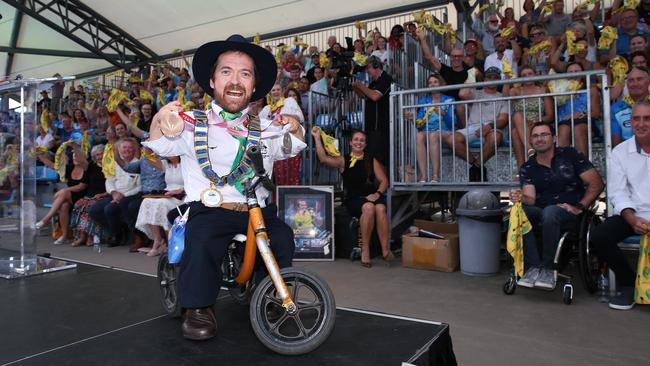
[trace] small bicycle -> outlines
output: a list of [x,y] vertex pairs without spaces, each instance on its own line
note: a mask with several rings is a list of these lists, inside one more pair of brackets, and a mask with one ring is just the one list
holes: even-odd
[[[329,336],[334,328],[336,312],[335,299],[329,286],[316,274],[306,270],[290,267],[280,270],[271,250],[263,216],[255,194],[256,187],[261,184],[271,192],[274,188],[263,167],[260,147],[254,146],[248,149],[247,154],[252,159],[255,176],[244,184],[249,212],[249,220],[247,235],[237,234],[228,247],[222,266],[223,274],[223,286],[227,288],[235,301],[241,304],[249,304],[249,314],[254,333],[264,345],[275,352],[285,355],[298,355],[307,353],[319,347]],[[179,304],[177,283],[178,265],[168,263],[167,253],[160,255],[157,270],[163,306],[171,316],[180,316],[182,311]],[[258,283],[253,283],[253,277],[257,250],[269,274]]]

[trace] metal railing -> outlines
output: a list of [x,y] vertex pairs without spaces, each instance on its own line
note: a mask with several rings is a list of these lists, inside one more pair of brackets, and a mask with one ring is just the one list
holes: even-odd
[[316,184],[325,185],[333,185],[338,191],[343,188],[340,174],[338,170],[327,167],[320,163],[316,155],[315,147],[311,134],[312,126],[319,126],[325,133],[338,139],[339,150],[343,155],[349,152],[350,130],[364,130],[364,118],[365,100],[352,91],[342,91],[333,96],[310,91],[309,95],[308,112],[305,123],[307,148],[303,153],[303,161],[302,184],[312,185]]
[[[327,42],[329,36],[335,36],[340,44],[345,48],[345,37],[358,38],[358,31],[353,22],[349,24],[326,28],[315,31],[265,40],[261,40],[261,45],[274,47],[282,43],[293,47],[294,41],[296,35],[309,45],[318,47],[320,51],[328,49]],[[368,31],[378,29],[382,35],[388,38],[392,27],[397,24],[403,25],[405,23],[413,20],[411,11],[365,21]],[[448,22],[448,6],[444,6],[434,7],[425,9],[425,11],[443,22]],[[363,34],[364,38],[367,35]]]
[[[608,145],[610,140],[609,132],[610,110],[609,99],[608,79],[603,70],[565,74],[559,74],[471,84],[473,88],[501,86],[508,84],[535,82],[547,82],[554,80],[581,77],[586,89],[572,91],[469,100],[462,100],[437,103],[421,103],[421,98],[436,92],[444,92],[468,87],[468,85],[452,85],[435,88],[400,90],[395,85],[391,93],[390,147],[391,187],[396,190],[466,190],[470,186],[482,186],[497,189],[515,186],[518,169],[514,157],[513,144],[519,143],[525,155],[529,148],[528,129],[533,120],[527,122],[527,104],[537,104],[536,110],[541,117],[545,109],[544,98],[552,98],[555,112],[554,127],[564,135],[571,134],[569,145],[576,146],[576,139],[585,138],[587,145],[585,153],[604,172],[606,154],[599,139],[597,153],[594,149],[594,127],[597,121],[603,121],[603,141]],[[472,108],[478,108],[479,119],[482,123],[479,129],[481,136],[489,128],[501,132],[491,134],[489,138],[471,142],[469,138],[463,138],[464,142],[459,146],[455,138],[460,132],[459,124],[468,122]],[[438,121],[443,120],[442,109],[451,110],[452,127],[443,133],[437,133],[441,122],[430,130],[416,128],[414,117],[432,107],[438,107],[435,113]],[[602,113],[600,118],[593,117],[591,108],[592,78],[600,79],[600,84]],[[469,182],[471,163],[457,156],[473,156],[477,159],[480,179]],[[523,141],[519,142],[511,135],[517,118],[523,118]],[[506,104],[507,121],[504,125],[498,126],[497,104]],[[566,123],[561,124],[557,117],[557,110],[561,105],[570,116]],[[514,108],[517,103],[524,106],[519,108],[522,112],[515,112]],[[578,117],[575,113],[581,113],[586,102],[584,117]],[[586,121],[586,129],[575,128]],[[438,181],[430,181],[435,175]],[[494,154],[489,160],[487,154]],[[486,178],[485,169],[489,172]]]

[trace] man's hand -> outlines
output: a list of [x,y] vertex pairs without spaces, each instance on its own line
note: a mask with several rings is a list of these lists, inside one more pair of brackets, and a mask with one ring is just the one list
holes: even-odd
[[516,189],[512,189],[509,193],[509,197],[511,202],[516,203],[521,202],[523,194],[522,190],[519,188],[514,188]]
[[161,108],[159,112],[154,116],[152,124],[152,130],[157,126],[164,135],[172,137],[180,135],[184,128],[184,121],[176,115],[184,110],[183,109],[179,101],[172,101]]
[[488,123],[484,124],[483,124],[482,128],[477,129],[475,133],[476,136],[479,137],[483,136],[484,137],[492,130],[492,126]]
[[366,196],[366,200],[373,203],[378,200],[381,196],[379,195],[380,194],[375,192],[375,193],[370,194]]
[[273,123],[276,125],[282,126],[289,125],[288,130],[288,132],[294,134],[299,131],[300,127],[300,124],[299,120],[292,116],[289,116],[279,115],[274,118]]
[[567,203],[560,203],[562,204],[558,204],[558,206],[564,209],[570,213],[574,215],[578,215],[582,213],[584,211],[574,206]]
[[124,196],[121,192],[115,191],[114,190],[111,194],[111,195],[113,199],[111,202],[114,203],[119,203],[124,197]]
[[321,130],[319,126],[313,126],[311,132],[311,133],[315,140],[319,140],[320,138],[320,130]]
[[626,221],[632,228],[636,234],[640,235],[644,235],[650,233],[650,221],[644,219],[632,213],[624,216],[623,217]]

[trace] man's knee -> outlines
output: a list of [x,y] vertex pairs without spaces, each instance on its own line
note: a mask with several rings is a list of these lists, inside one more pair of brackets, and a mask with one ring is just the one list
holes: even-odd
[[362,207],[362,215],[367,215],[365,216],[373,217],[375,213],[375,205],[371,203],[365,203]]
[[543,209],[542,216],[543,223],[562,223],[563,214],[567,211],[557,205],[549,205]]

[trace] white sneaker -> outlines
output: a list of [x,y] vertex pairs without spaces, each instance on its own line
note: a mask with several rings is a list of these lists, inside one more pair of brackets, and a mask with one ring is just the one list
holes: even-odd
[[554,277],[554,271],[547,269],[541,269],[540,274],[537,280],[535,281],[534,286],[535,287],[548,290],[553,290],[556,285],[556,280]]
[[540,275],[540,270],[537,266],[532,268],[528,268],[530,269],[524,274],[524,276],[517,281],[517,285],[524,287],[530,288],[534,288],[535,283]]
[[53,245],[60,245],[68,243],[68,239],[63,235],[55,241],[54,240]]

